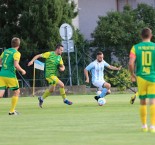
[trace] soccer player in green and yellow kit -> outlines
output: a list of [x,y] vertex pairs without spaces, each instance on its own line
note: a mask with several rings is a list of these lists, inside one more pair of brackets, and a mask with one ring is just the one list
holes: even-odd
[[42,109],[42,106],[44,99],[48,97],[52,92],[54,92],[56,85],[59,85],[60,89],[60,93],[62,97],[65,104],[72,105],[72,102],[67,99],[66,96],[66,95],[63,82],[62,81],[58,79],[57,75],[57,71],[64,71],[65,69],[61,55],[63,53],[63,49],[64,49],[62,45],[57,45],[55,51],[48,52],[44,52],[46,53],[36,55],[28,64],[28,66],[32,65],[36,59],[40,58],[44,58],[46,59],[45,64],[45,75],[46,79],[48,82],[50,86],[50,88],[45,91],[43,95],[43,96],[38,97],[39,103],[39,105]]
[[16,105],[18,101],[18,98],[20,93],[18,81],[16,77],[16,69],[22,73],[22,75],[24,75],[26,74],[25,70],[22,69],[19,64],[21,54],[18,51],[18,50],[20,46],[20,39],[15,37],[15,38],[12,39],[11,44],[12,47],[8,49],[7,49],[1,54],[0,59],[0,63],[2,66],[0,73],[0,97],[3,97],[6,88],[11,88],[9,89],[13,90],[12,103],[11,108],[9,114],[10,115],[18,115],[18,113],[15,109]]
[[[151,42],[152,34],[152,33],[151,29],[147,28],[144,28],[141,33],[142,41],[142,42],[137,44],[133,46],[130,53],[129,68],[131,74],[131,78],[133,82],[137,80],[138,90],[138,92],[140,100],[140,114],[142,125],[142,129],[145,133],[146,132],[148,131],[147,120],[147,104],[146,100],[147,98],[149,99],[151,120],[150,131],[151,132],[155,133],[155,43]],[[134,72],[135,72],[136,70],[136,76]]]

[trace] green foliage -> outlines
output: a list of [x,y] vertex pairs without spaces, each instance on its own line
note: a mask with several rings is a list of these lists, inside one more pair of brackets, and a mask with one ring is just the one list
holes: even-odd
[[[99,17],[98,25],[92,35],[94,39],[93,45],[98,47],[105,48],[105,51],[115,52],[114,53],[119,59],[122,64],[124,64],[124,57],[128,58],[127,57],[131,48],[134,44],[139,43],[141,40],[140,33],[143,27],[150,27],[155,33],[155,9],[151,6],[149,6],[145,4],[139,4],[137,8],[138,9],[133,10],[128,6],[124,7],[124,11],[122,12],[109,12],[108,11],[107,16],[103,16]],[[155,38],[153,38],[154,42]]]
[[21,38],[22,39],[21,48],[23,49],[19,50],[24,54],[23,59],[30,57],[31,54],[44,52],[47,50],[53,50],[55,46],[59,41],[60,43],[59,29],[60,25],[65,22],[71,24],[72,19],[77,15],[77,12],[74,12],[75,6],[74,2],[69,3],[69,0],[26,0],[28,1],[20,0],[10,0],[6,1],[2,0],[4,1],[0,1],[0,41],[1,47],[10,47],[10,40],[11,40],[13,36],[17,36]]
[[[111,71],[109,72],[111,73],[106,73],[105,78],[106,81],[110,83],[113,87],[117,87],[119,91],[123,91],[127,89],[127,87],[131,87],[132,81],[131,83],[130,76],[130,75],[127,69],[123,68],[121,70],[116,73],[117,72]],[[126,86],[124,85],[125,83],[126,85]]]
[[137,36],[142,27],[144,27],[144,23],[141,21],[136,21],[134,17],[134,14],[132,10],[126,10],[122,13],[118,12],[110,12],[106,15],[108,16],[100,17],[99,18],[98,25],[96,29],[92,35],[95,39],[94,43],[100,46],[105,46],[103,45],[110,46],[114,46],[127,45],[129,42],[133,44],[133,42],[137,42],[137,39],[133,36]]
[[[21,48],[18,50],[22,53],[21,63],[22,67],[27,70],[27,75],[25,76],[28,80],[32,78],[33,67],[27,67],[27,62],[35,55],[43,52],[50,51],[54,50],[56,44],[62,42],[59,33],[59,27],[64,23],[69,23],[71,26],[72,19],[76,17],[78,13],[75,10],[75,4],[73,1],[65,0],[25,0],[27,1],[21,0],[2,0],[0,3],[0,47],[10,47],[10,41],[14,35],[21,38]],[[73,39],[76,46],[78,50],[78,58],[80,57],[82,49],[85,44],[83,36],[78,31],[74,30]],[[63,59],[66,67],[66,71],[59,74],[64,78],[68,78],[68,62],[67,53],[63,53]],[[75,53],[71,53],[71,61],[72,69],[75,65]],[[36,70],[36,78],[43,78],[42,73]],[[76,70],[73,74],[73,84],[76,84]],[[78,69],[80,74],[83,78],[83,67]]]
[[[137,20],[142,21],[145,23],[145,27],[150,27],[152,30],[154,34],[155,32],[155,28],[154,30],[155,26],[155,11],[154,7],[144,4],[139,4],[137,8],[137,9],[134,10],[135,16]],[[155,41],[155,40],[154,36],[152,40]]]

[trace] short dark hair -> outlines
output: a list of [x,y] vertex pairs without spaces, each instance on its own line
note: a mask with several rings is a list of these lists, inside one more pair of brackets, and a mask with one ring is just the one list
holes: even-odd
[[100,51],[99,50],[96,54],[96,56],[104,54]]
[[11,45],[13,48],[21,46],[20,45],[20,39],[16,37],[14,37],[11,41]]
[[152,30],[149,28],[148,27],[144,28],[141,32],[141,36],[144,40],[145,39],[149,38],[152,34]]
[[57,44],[55,49],[60,49],[58,48],[63,47],[63,45],[59,44]]

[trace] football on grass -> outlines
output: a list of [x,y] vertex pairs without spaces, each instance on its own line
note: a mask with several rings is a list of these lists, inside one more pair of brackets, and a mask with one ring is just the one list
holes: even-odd
[[101,106],[105,105],[106,103],[106,102],[105,98],[99,98],[98,101],[98,105]]

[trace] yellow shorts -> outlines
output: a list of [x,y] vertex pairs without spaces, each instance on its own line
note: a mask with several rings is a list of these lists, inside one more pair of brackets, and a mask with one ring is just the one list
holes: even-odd
[[57,76],[49,76],[51,77],[47,78],[46,79],[50,85],[55,85],[53,86],[57,85],[57,84],[59,80]]
[[137,77],[137,81],[138,89],[139,97],[140,99],[151,98],[155,98],[155,82],[151,82],[144,79],[140,77]]
[[3,77],[0,76],[0,90],[5,90],[6,88],[10,88],[11,90],[15,90],[19,89],[19,84],[17,78],[13,78]]

